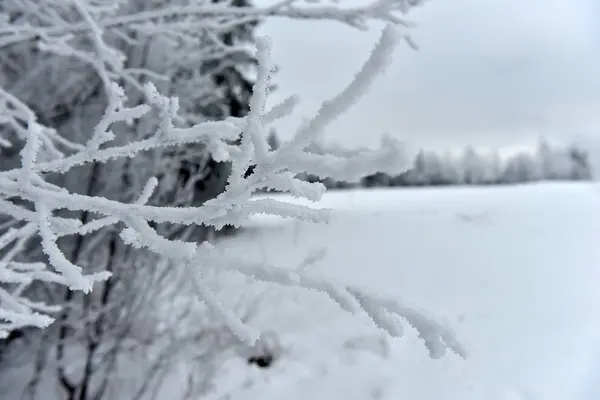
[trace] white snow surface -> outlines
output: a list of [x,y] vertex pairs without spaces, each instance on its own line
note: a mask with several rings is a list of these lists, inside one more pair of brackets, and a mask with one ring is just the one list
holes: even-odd
[[[348,315],[322,294],[301,290],[284,290],[265,308],[256,324],[281,336],[283,352],[270,369],[259,369],[238,358],[226,363],[220,374],[215,393],[207,398],[217,399],[228,393],[230,400],[371,399],[408,400],[554,400],[600,399],[600,189],[592,184],[549,183],[508,187],[409,189],[328,192],[318,205],[334,209],[330,224],[314,224],[257,215],[238,235],[218,243],[226,252],[283,266],[297,267],[309,253],[325,248],[324,259],[308,267],[341,281],[356,284],[409,301],[432,312],[454,329],[470,355],[465,361],[452,353],[439,360],[432,360],[412,328],[406,326],[404,338],[390,339],[364,316]],[[289,198],[296,203],[309,203]]]

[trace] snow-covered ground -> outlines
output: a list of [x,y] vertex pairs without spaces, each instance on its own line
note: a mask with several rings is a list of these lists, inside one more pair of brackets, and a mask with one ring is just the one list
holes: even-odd
[[281,335],[284,352],[271,369],[258,369],[236,359],[226,364],[220,375],[215,399],[228,392],[230,399],[291,400],[371,399],[408,400],[496,399],[551,400],[600,399],[600,190],[589,184],[540,184],[516,187],[415,189],[329,192],[320,205],[335,209],[331,224],[321,225],[258,216],[238,235],[219,243],[230,252],[294,269],[308,254],[327,250],[319,263],[308,267],[340,280],[361,285],[412,302],[447,321],[471,354],[465,361],[452,354],[438,360],[429,359],[423,345],[408,326],[404,338],[392,340],[372,326],[366,318],[349,316],[321,294],[298,290],[273,297],[256,323]]
[[[236,235],[216,243],[225,252],[290,268],[310,268],[337,280],[365,287],[426,309],[450,325],[470,354],[466,361],[453,354],[433,361],[411,327],[406,326],[404,338],[392,339],[374,327],[365,315],[351,316],[321,293],[262,284],[249,284],[240,276],[223,276],[210,281],[222,302],[257,327],[274,332],[280,339],[281,353],[272,367],[264,370],[249,364],[235,350],[214,358],[216,366],[227,360],[216,372],[216,387],[204,400],[225,400],[600,400],[600,188],[584,182],[506,187],[379,190],[328,192],[320,205],[334,210],[331,223],[320,225],[258,215]],[[193,362],[196,353],[206,352],[194,343],[161,386],[158,400],[180,399],[189,375],[201,378],[206,374],[206,364]],[[25,373],[18,369],[0,379],[0,398],[19,398]],[[156,313],[169,317],[172,310],[196,298],[194,294],[177,287],[177,296]],[[205,326],[201,304],[180,329],[195,331]],[[49,386],[41,392],[49,400],[53,391]],[[125,399],[132,395],[118,394],[110,398]],[[281,197],[301,204],[307,202]],[[251,300],[260,299],[257,308]]]

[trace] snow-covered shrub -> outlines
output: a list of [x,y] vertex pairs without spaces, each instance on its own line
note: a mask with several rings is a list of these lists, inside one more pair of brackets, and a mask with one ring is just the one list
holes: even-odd
[[[145,251],[131,267],[146,270],[145,274],[134,273],[138,279],[137,286],[131,296],[119,296],[123,318],[111,335],[105,338],[106,347],[97,352],[97,356],[106,359],[102,364],[97,362],[95,366],[106,365],[108,370],[96,374],[92,380],[100,383],[105,398],[126,398],[134,400],[153,398],[158,392],[169,390],[168,398],[196,398],[207,393],[213,386],[213,379],[224,361],[233,356],[247,356],[248,347],[241,344],[219,316],[208,311],[205,304],[196,300],[194,284],[190,281],[188,271],[159,256]],[[250,324],[258,320],[260,314],[268,314],[269,307],[264,307],[282,293],[263,295],[261,290],[243,290],[240,280],[241,276],[213,272],[205,274],[202,282],[214,291],[225,306],[235,311],[240,320]],[[82,363],[81,358],[67,359],[70,368],[78,368]],[[100,393],[97,389],[90,393]],[[131,280],[124,279],[125,284]]]
[[[5,335],[15,329],[28,326],[48,327],[58,309],[51,304],[32,300],[27,295],[27,287],[36,281],[66,286],[72,292],[91,293],[95,283],[110,279],[110,271],[100,270],[92,272],[67,256],[57,243],[62,237],[91,235],[107,227],[118,230],[121,240],[132,248],[149,250],[180,268],[184,268],[199,297],[240,341],[253,345],[261,334],[220,303],[202,279],[210,271],[236,271],[256,280],[323,291],[348,312],[366,312],[376,324],[394,336],[402,335],[401,318],[417,329],[432,357],[440,357],[449,349],[463,356],[464,351],[447,328],[423,311],[398,299],[381,297],[362,288],[335,282],[310,272],[290,270],[231,257],[218,251],[210,244],[162,237],[156,226],[163,223],[186,226],[203,225],[218,229],[228,225],[239,226],[251,214],[264,213],[319,222],[327,222],[329,211],[288,204],[272,199],[251,199],[252,193],[262,189],[288,192],[296,196],[318,201],[324,190],[323,184],[299,181],[295,175],[302,173],[351,182],[378,171],[396,173],[406,167],[400,144],[385,137],[379,149],[356,152],[316,154],[307,150],[325,131],[329,123],[352,106],[390,62],[395,44],[403,37],[392,24],[386,27],[370,57],[351,83],[337,96],[323,104],[314,117],[297,130],[295,137],[269,152],[268,125],[289,114],[297,100],[292,97],[268,111],[265,106],[273,67],[269,55],[270,41],[264,37],[257,42],[259,66],[248,116],[182,126],[179,99],[162,95],[153,83],[139,86],[141,98],[128,106],[123,83],[133,84],[124,71],[124,59],[103,39],[103,28],[125,21],[109,19],[119,2],[104,0],[91,1],[75,0],[67,6],[45,4],[68,14],[76,10],[84,19],[74,25],[58,25],[35,29],[27,25],[11,27],[13,15],[1,10],[0,47],[27,36],[40,38],[39,51],[50,51],[91,64],[101,79],[108,101],[102,120],[81,144],[61,136],[61,131],[47,127],[25,103],[0,87],[0,121],[26,143],[20,154],[21,165],[0,173],[0,212],[8,217],[7,229],[0,239],[1,256],[0,267],[0,334]],[[214,159],[232,163],[225,192],[199,206],[183,207],[149,205],[148,201],[159,186],[158,178],[149,178],[134,200],[129,202],[76,192],[52,182],[49,177],[91,164],[98,165],[116,160],[133,160],[150,150],[183,146],[191,143],[200,144],[209,151]],[[376,2],[365,9],[346,10],[312,7],[301,10],[288,2],[262,10],[241,10],[210,4],[171,6],[159,11],[165,14],[190,14],[188,29],[194,29],[206,22],[202,17],[213,16],[221,23],[220,17],[261,14],[336,19],[361,28],[371,16],[395,23],[404,22],[391,12],[399,9],[405,11],[418,1]],[[125,142],[115,133],[122,124],[138,124],[151,128],[143,136]],[[94,44],[95,53],[78,52],[70,43],[76,31],[91,31],[89,38]],[[155,28],[164,33],[165,29],[152,23],[157,16],[145,16],[132,22],[137,28],[151,35]],[[44,251],[46,262],[30,262],[20,257],[33,246]],[[90,217],[85,222],[58,211],[86,212]],[[10,147],[9,129],[2,132],[2,145]],[[253,164],[254,172],[246,177],[246,172]]]

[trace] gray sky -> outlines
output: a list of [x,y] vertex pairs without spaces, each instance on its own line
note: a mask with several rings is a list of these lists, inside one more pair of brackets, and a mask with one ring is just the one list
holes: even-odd
[[[510,147],[530,144],[542,133],[552,140],[568,139],[569,135],[600,130],[600,2],[596,0],[431,0],[428,4],[412,12],[408,18],[417,23],[412,36],[421,48],[416,52],[404,45],[397,49],[393,64],[368,95],[329,129],[328,137],[352,145],[374,145],[384,131],[418,146],[441,148],[459,147],[469,144],[486,147]],[[258,32],[273,38],[273,56],[280,69],[275,81],[279,86],[271,101],[278,101],[292,93],[299,94],[302,103],[293,116],[276,127],[284,138],[300,122],[303,115],[310,115],[322,101],[336,94],[359,68],[377,39],[382,26],[375,24],[371,32],[361,32],[336,23],[281,20],[270,20]]]

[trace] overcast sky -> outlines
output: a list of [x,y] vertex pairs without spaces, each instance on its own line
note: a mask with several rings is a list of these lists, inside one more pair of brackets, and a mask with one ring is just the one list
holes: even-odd
[[[393,64],[368,95],[329,129],[328,137],[354,145],[374,145],[385,131],[418,146],[441,148],[459,147],[469,144],[486,147],[507,147],[527,145],[543,134],[554,140],[563,140],[574,134],[600,131],[600,0],[430,0],[428,4],[410,13],[408,18],[418,24],[412,36],[421,48],[416,52],[404,45],[397,49]],[[293,117],[278,125],[278,132],[285,138],[300,121],[303,115],[310,115],[322,101],[337,93],[359,68],[380,34],[381,25],[366,33],[336,23],[281,20],[271,20],[262,27],[259,33],[273,38],[273,56],[280,69],[275,82],[281,87],[272,95],[275,102],[294,92],[300,96],[302,103]]]

